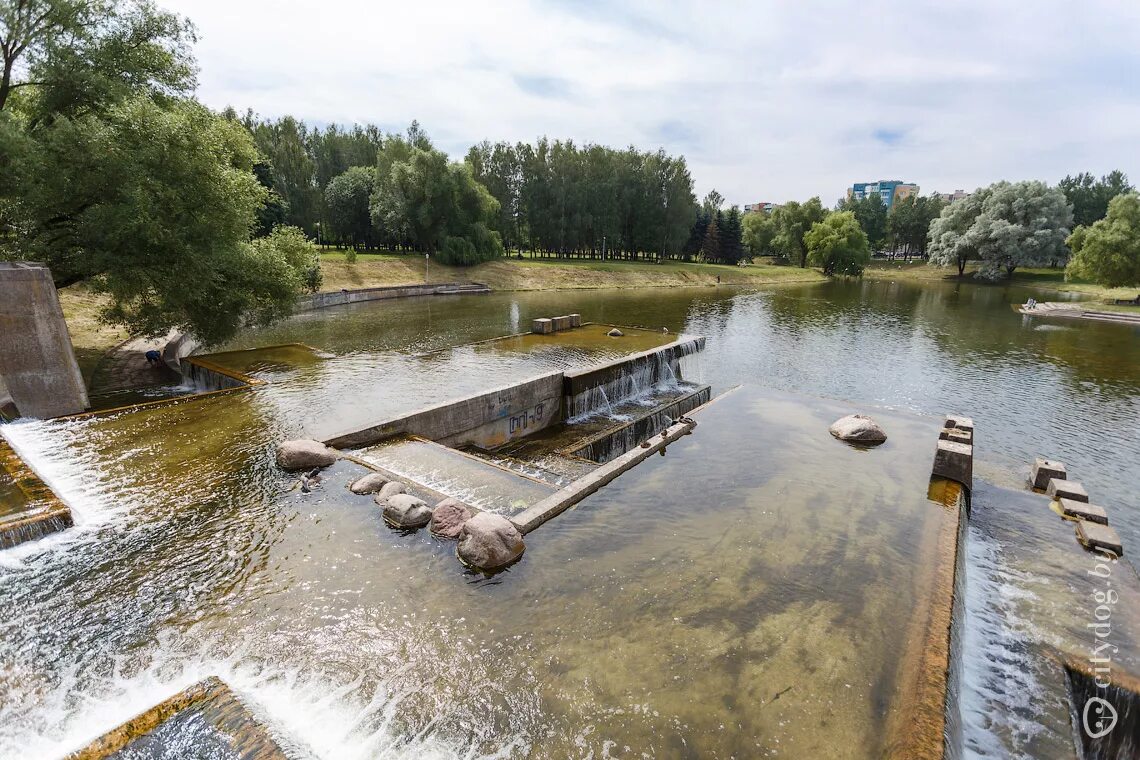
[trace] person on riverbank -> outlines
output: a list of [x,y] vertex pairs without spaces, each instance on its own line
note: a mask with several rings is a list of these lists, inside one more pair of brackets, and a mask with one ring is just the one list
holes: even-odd
[[152,349],[145,352],[144,356],[149,366],[154,367],[158,367],[161,363],[161,355],[159,351]]

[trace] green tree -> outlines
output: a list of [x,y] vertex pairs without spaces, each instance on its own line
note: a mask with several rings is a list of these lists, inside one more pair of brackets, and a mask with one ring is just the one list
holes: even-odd
[[830,214],[822,221],[814,223],[804,238],[809,263],[822,269],[825,275],[860,276],[871,257],[867,236],[852,211],[843,211]]
[[1073,176],[1067,176],[1059,182],[1058,187],[1062,191],[1073,208],[1073,224],[1088,226],[1105,217],[1110,200],[1118,195],[1134,190],[1126,175],[1117,169],[1097,180],[1092,174],[1086,172]]
[[939,216],[945,204],[940,198],[933,196],[916,196],[912,195],[897,201],[893,204],[887,217],[887,230],[896,247],[903,246],[908,258],[912,252],[925,257],[928,252],[928,243],[931,224]]
[[[702,243],[700,251],[702,258],[706,261],[716,262],[720,260],[721,256],[721,251],[719,227],[719,213],[713,213],[710,218]],[[706,206],[706,214],[709,207]]]
[[928,246],[930,263],[944,267],[953,264],[957,266],[959,276],[963,275],[968,261],[979,258],[979,230],[975,230],[973,226],[982,209],[983,203],[989,196],[991,188],[984,188],[976,191],[969,196],[947,205],[929,227],[929,242]]
[[256,257],[262,261],[276,260],[284,264],[287,269],[303,290],[313,292],[319,290],[322,280],[319,250],[298,227],[278,226],[267,236],[253,240],[251,246]]
[[743,230],[742,235],[742,240],[746,250],[751,257],[770,255],[773,251],[773,242],[777,234],[775,221],[771,215],[762,211],[758,211],[745,214],[742,221]]
[[719,262],[736,265],[743,258],[744,252],[742,241],[743,228],[741,214],[738,206],[733,205],[722,214],[718,228],[720,253]]
[[269,234],[276,226],[285,224],[288,214],[288,205],[276,191],[272,166],[266,159],[262,158],[253,166],[253,171],[259,182],[268,191],[262,207],[258,210],[253,232],[254,237],[263,237]]
[[888,210],[879,194],[872,194],[860,199],[845,199],[840,205],[839,211],[852,211],[867,237],[872,250],[880,250],[887,238],[888,226]]
[[325,199],[329,230],[339,241],[348,243],[354,248],[362,246],[371,249],[373,228],[370,210],[370,201],[373,191],[376,170],[370,166],[355,166],[329,181],[325,189]]
[[794,201],[785,204],[773,212],[773,220],[777,233],[773,241],[773,247],[781,256],[802,267],[807,267],[807,249],[803,238],[814,224],[823,220],[828,214],[817,195],[802,204]]
[[1140,285],[1140,196],[1135,191],[1115,196],[1109,203],[1105,218],[1096,221],[1090,226],[1078,226],[1066,241],[1074,254],[1066,269],[1066,277],[1086,279],[1106,286],[1117,287]]
[[1037,180],[1014,183],[999,182],[993,186],[969,232],[977,244],[977,252],[982,264],[978,276],[996,280],[1003,272],[1008,278],[1020,266],[1043,266],[1067,260],[1068,252],[1065,243],[1072,226],[1072,212],[1064,193]]
[[85,279],[112,299],[103,316],[137,334],[158,335],[175,326],[187,328],[209,343],[234,334],[244,317],[263,323],[289,312],[302,277],[284,261],[249,246],[250,227],[267,194],[251,171],[258,154],[244,129],[190,101],[174,101],[162,106],[142,96],[113,105],[102,114],[55,120],[51,125],[20,136],[20,150],[14,154],[10,172],[20,193],[7,207],[19,209],[13,225],[20,232],[6,240],[11,257],[47,261],[60,286]]

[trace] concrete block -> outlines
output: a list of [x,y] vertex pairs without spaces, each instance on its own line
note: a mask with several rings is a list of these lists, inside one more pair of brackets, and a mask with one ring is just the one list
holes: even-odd
[[1045,490],[1048,486],[1049,479],[1067,480],[1066,466],[1061,462],[1040,458],[1036,458],[1032,471],[1031,478],[1032,485],[1034,489]]
[[1062,498],[1059,500],[1064,515],[1086,521],[1105,525],[1109,524],[1106,510],[1102,507],[1084,502],[1076,501],[1066,498]]
[[973,439],[973,435],[972,431],[966,429],[950,428],[944,428],[940,431],[939,440],[949,440],[954,442],[972,445]]
[[582,319],[580,314],[577,313],[569,315],[571,322],[571,327],[576,328],[581,327],[582,323]]
[[567,315],[563,316],[559,316],[552,318],[554,331],[558,332],[571,329],[572,325],[570,316]]
[[554,325],[552,320],[547,318],[539,318],[532,321],[532,333],[539,334],[551,334],[554,330]]
[[953,441],[939,439],[932,469],[932,475],[959,482],[972,490],[972,445]]
[[1055,478],[1051,478],[1048,483],[1046,493],[1051,499],[1056,500],[1063,498],[1085,503],[1089,502],[1088,493],[1079,481],[1072,481]]
[[967,417],[952,415],[947,415],[945,427],[964,429],[973,432],[974,428],[974,423],[972,419]]
[[1119,556],[1123,555],[1122,543],[1120,537],[1114,529],[1106,525],[1084,521],[1079,521],[1076,527],[1076,535],[1081,544],[1087,548],[1108,550]]

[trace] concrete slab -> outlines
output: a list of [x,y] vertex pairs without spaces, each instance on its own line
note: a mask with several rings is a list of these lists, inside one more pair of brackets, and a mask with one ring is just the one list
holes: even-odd
[[973,458],[972,445],[949,440],[939,440],[932,468],[932,475],[959,482],[968,488],[972,489],[972,462]]
[[1076,527],[1076,536],[1083,546],[1090,549],[1101,549],[1109,551],[1119,556],[1123,556],[1122,542],[1116,531],[1111,527],[1092,522],[1080,521]]
[[581,314],[577,313],[569,315],[571,322],[571,327],[576,328],[581,327],[582,323],[582,319]]
[[968,430],[972,432],[974,429],[974,423],[972,418],[954,415],[946,415],[946,427],[962,429]]
[[553,320],[546,318],[541,318],[532,320],[532,333],[539,334],[549,334],[554,332],[554,325]]
[[1059,480],[1067,480],[1067,472],[1064,463],[1058,461],[1041,458],[1036,458],[1032,469],[1031,478],[1032,487],[1041,490],[1045,490],[1048,486],[1049,480],[1055,478]]
[[973,441],[973,435],[972,431],[966,429],[950,428],[944,428],[940,431],[939,440],[947,440],[965,444],[972,445]]
[[1062,507],[1062,511],[1065,516],[1100,524],[1107,525],[1108,521],[1107,512],[1103,507],[1062,497],[1059,501]]
[[1054,478],[1050,478],[1045,492],[1051,499],[1056,500],[1063,498],[1075,501],[1089,503],[1089,497],[1087,491],[1079,481],[1073,481]]
[[571,329],[572,325],[572,321],[570,315],[565,315],[563,316],[559,316],[552,318],[554,331],[557,332]]

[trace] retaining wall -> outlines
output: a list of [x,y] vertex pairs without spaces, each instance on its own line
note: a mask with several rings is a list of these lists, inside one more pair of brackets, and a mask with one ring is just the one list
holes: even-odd
[[359,302],[428,295],[442,295],[468,293],[489,292],[489,287],[479,283],[466,282],[464,283],[437,283],[417,285],[401,285],[314,293],[297,299],[295,310],[299,312]]
[[11,403],[21,416],[48,418],[83,412],[89,404],[86,388],[78,366],[50,270],[40,264],[20,262],[0,262],[0,374]]
[[180,363],[180,370],[184,381],[205,392],[242,388],[262,384],[263,381],[238,373],[199,357],[183,357]]

